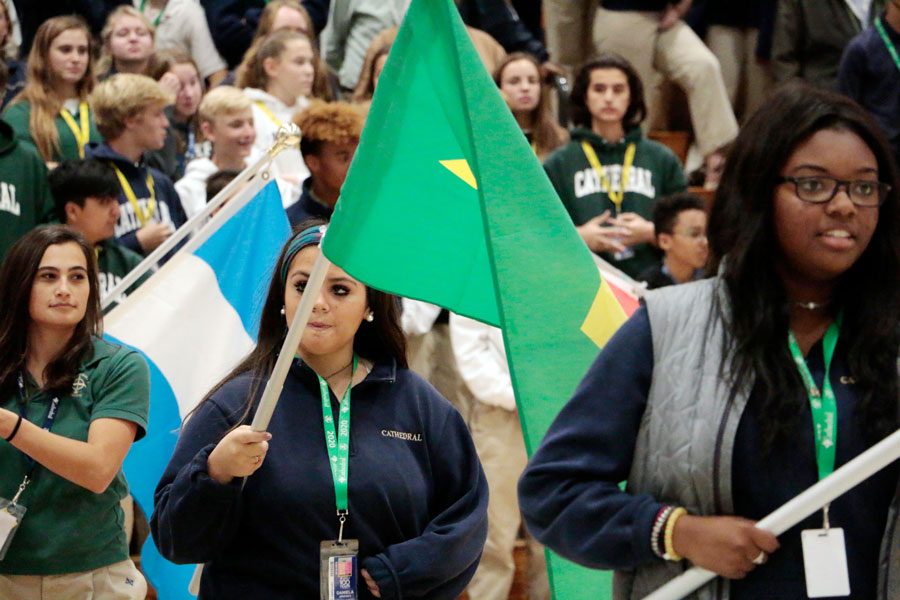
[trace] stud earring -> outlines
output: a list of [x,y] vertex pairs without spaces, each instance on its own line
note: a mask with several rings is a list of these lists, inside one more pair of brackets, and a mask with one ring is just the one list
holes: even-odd
[[374,321],[374,314],[371,312],[370,312],[366,315],[365,320],[370,323]]
[[284,305],[280,310],[280,314],[283,315],[287,314],[286,313]]

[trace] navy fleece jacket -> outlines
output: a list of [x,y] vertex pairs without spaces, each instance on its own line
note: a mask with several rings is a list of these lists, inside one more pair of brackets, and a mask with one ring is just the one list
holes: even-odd
[[[627,480],[653,374],[653,347],[650,323],[645,307],[640,309],[619,329],[594,362],[573,397],[557,417],[519,482],[519,503],[528,528],[539,541],[573,561],[595,568],[630,569],[661,559],[652,553],[650,542],[652,523],[664,499],[621,492],[619,483]],[[806,397],[797,397],[798,413],[786,442],[776,443],[768,453],[762,452],[762,395],[754,391],[740,420],[734,443],[732,481],[735,515],[759,520],[818,481],[811,414]],[[877,564],[891,499],[898,484],[898,464],[893,464],[832,502],[830,512],[831,524],[844,529],[853,599],[876,597]],[[779,537],[781,547],[744,579],[731,581],[731,600],[797,600],[806,598],[800,530],[820,528],[823,515],[816,513]],[[869,442],[855,414],[862,395],[849,378],[840,341],[830,371],[838,408],[836,469],[867,449]],[[825,369],[821,342],[817,342],[806,356],[810,372],[821,389]],[[709,427],[717,427],[716,415],[709,416]]]
[[[325,446],[318,381],[309,367],[293,363],[268,431],[273,435],[264,464],[247,481],[242,492],[240,480],[222,486],[208,476],[207,457],[226,431],[238,422],[253,378],[245,373],[221,387],[187,422],[172,458],[158,486],[151,526],[155,542],[163,555],[177,563],[207,562],[201,583],[201,597],[221,599],[265,598],[269,600],[318,598],[319,592],[319,544],[337,537],[334,488]],[[461,594],[476,569],[486,537],[487,484],[466,426],[458,412],[428,384],[409,370],[380,363],[352,390],[349,481],[349,515],[343,536],[360,540],[359,566],[368,570],[379,586],[382,598],[453,600]],[[364,585],[360,584],[360,598],[372,598]],[[332,409],[336,418],[339,403],[331,394]]]
[[[122,172],[133,190],[142,210],[147,210],[150,194],[146,179],[149,172],[153,182],[156,205],[151,219],[155,222],[169,223],[173,231],[185,223],[187,219],[180,199],[170,179],[159,170],[146,166],[143,161],[137,165],[104,143],[89,145],[86,152],[88,158],[94,158],[114,165]],[[121,212],[115,231],[116,240],[124,246],[141,255],[145,254],[137,239],[136,232],[142,226],[124,192],[120,192],[119,201]]]

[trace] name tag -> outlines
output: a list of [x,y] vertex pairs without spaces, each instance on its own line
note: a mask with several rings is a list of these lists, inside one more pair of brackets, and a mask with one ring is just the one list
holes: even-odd
[[813,598],[842,596],[849,596],[851,592],[849,578],[843,529],[833,527],[828,529],[805,530],[801,532],[805,575],[808,597]]
[[320,600],[358,600],[357,583],[357,566],[358,540],[349,539],[341,541],[331,540],[320,542]]

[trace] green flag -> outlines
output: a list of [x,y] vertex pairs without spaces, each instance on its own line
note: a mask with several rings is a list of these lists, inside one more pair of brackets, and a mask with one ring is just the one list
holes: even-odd
[[[323,244],[324,255],[359,280],[375,288],[440,305],[455,312],[502,328],[517,403],[529,454],[534,451],[557,413],[569,398],[599,350],[634,307],[602,279],[588,249],[581,240],[525,138],[481,62],[451,0],[414,0],[400,29],[379,82],[363,134]],[[551,554],[550,577],[556,599],[582,598],[587,589],[597,598],[609,597],[609,574],[578,567]]]

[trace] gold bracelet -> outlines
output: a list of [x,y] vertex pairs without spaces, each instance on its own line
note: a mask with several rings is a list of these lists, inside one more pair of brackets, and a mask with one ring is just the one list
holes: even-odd
[[665,551],[664,558],[669,561],[679,561],[683,558],[675,552],[673,541],[675,525],[678,519],[688,513],[685,508],[679,507],[674,510],[666,522],[664,538],[664,545]]

